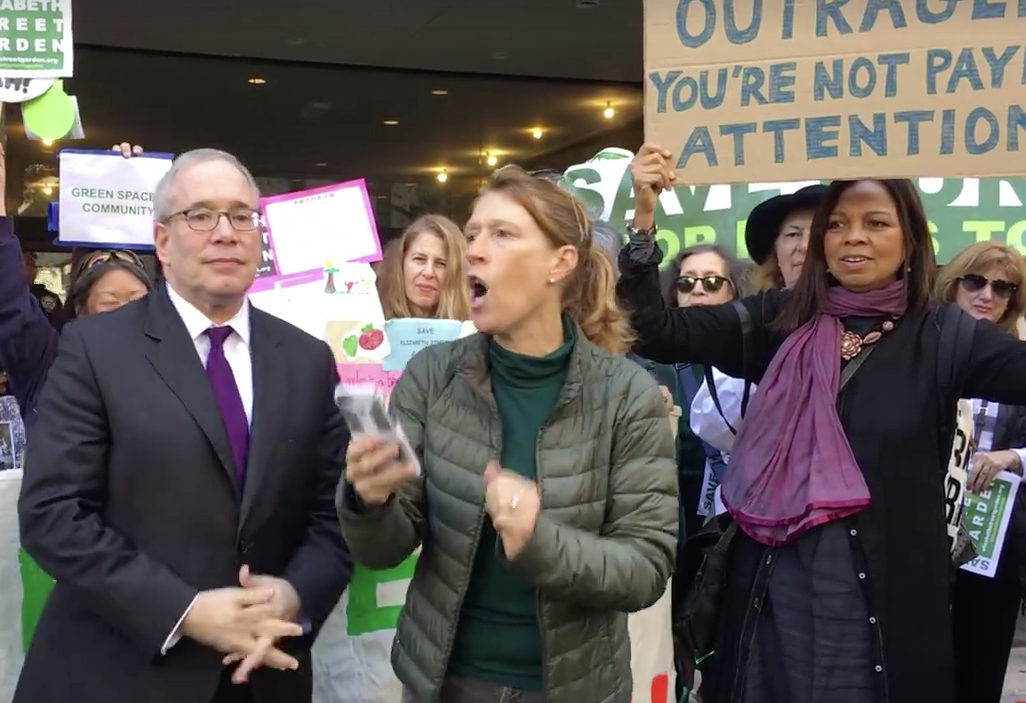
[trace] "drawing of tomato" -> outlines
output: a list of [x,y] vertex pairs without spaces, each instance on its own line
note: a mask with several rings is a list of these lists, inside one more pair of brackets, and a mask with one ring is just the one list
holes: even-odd
[[361,333],[358,340],[359,347],[368,351],[372,351],[380,347],[384,340],[384,334],[382,330],[375,329],[371,323],[361,329]]

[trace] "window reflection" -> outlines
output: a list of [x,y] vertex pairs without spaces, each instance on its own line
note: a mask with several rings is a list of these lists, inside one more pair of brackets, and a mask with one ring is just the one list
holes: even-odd
[[[46,202],[57,197],[57,154],[61,147],[104,149],[125,139],[148,149],[175,153],[202,146],[221,148],[238,155],[254,173],[264,194],[277,194],[355,178],[366,178],[383,239],[398,231],[423,212],[438,212],[462,223],[487,173],[508,162],[530,168],[564,168],[589,158],[605,146],[619,146],[636,150],[642,142],[642,90],[639,84],[612,84],[392,70],[164,54],[92,47],[76,47],[76,74],[65,86],[79,101],[86,138],[48,146],[25,138],[18,109],[9,112],[7,207],[23,216],[46,217]],[[603,114],[609,103],[617,106],[612,120]],[[449,177],[444,184],[435,178],[443,168]]]

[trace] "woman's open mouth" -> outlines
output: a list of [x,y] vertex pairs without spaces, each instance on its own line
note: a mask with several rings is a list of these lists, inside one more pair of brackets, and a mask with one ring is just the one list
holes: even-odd
[[488,287],[483,281],[475,276],[470,276],[469,278],[471,299],[472,305],[476,307],[486,296],[488,292]]

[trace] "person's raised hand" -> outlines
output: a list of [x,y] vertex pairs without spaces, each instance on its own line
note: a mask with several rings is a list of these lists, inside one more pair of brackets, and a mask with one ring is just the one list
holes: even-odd
[[123,143],[113,145],[111,150],[121,154],[125,158],[129,158],[142,155],[143,151],[142,147],[138,145],[133,146],[127,142],[121,142]]
[[522,551],[534,532],[541,506],[539,489],[536,483],[514,472],[502,469],[498,462],[491,462],[484,471],[485,491],[485,506],[495,530],[502,541],[504,552],[507,559],[512,560]]
[[645,143],[632,160],[629,167],[634,192],[635,210],[635,228],[644,229],[651,227],[659,194],[664,190],[671,189],[676,181],[676,175],[669,161],[672,156],[671,152],[656,144]]
[[368,507],[376,507],[384,504],[399,487],[417,474],[412,462],[398,462],[399,447],[382,438],[368,435],[356,435],[351,441],[347,451],[345,473],[345,478],[353,487],[360,500]]
[[[272,637],[275,641],[283,637],[301,636],[303,632],[300,626],[277,617],[279,606],[274,603],[275,592],[270,588],[223,588],[200,592],[182,622],[181,631],[183,635],[225,654],[242,653],[248,656],[258,650],[264,638]],[[298,660],[276,650],[273,661],[277,668],[294,669],[298,667]]]

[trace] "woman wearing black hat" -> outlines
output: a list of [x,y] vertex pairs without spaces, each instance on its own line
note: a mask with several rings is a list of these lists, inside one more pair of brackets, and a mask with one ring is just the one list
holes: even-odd
[[804,263],[813,214],[826,191],[826,185],[815,184],[802,188],[794,193],[777,196],[761,203],[752,210],[746,223],[745,240],[749,255],[758,267],[754,280],[754,288],[762,291],[778,288],[792,288],[797,281]]

